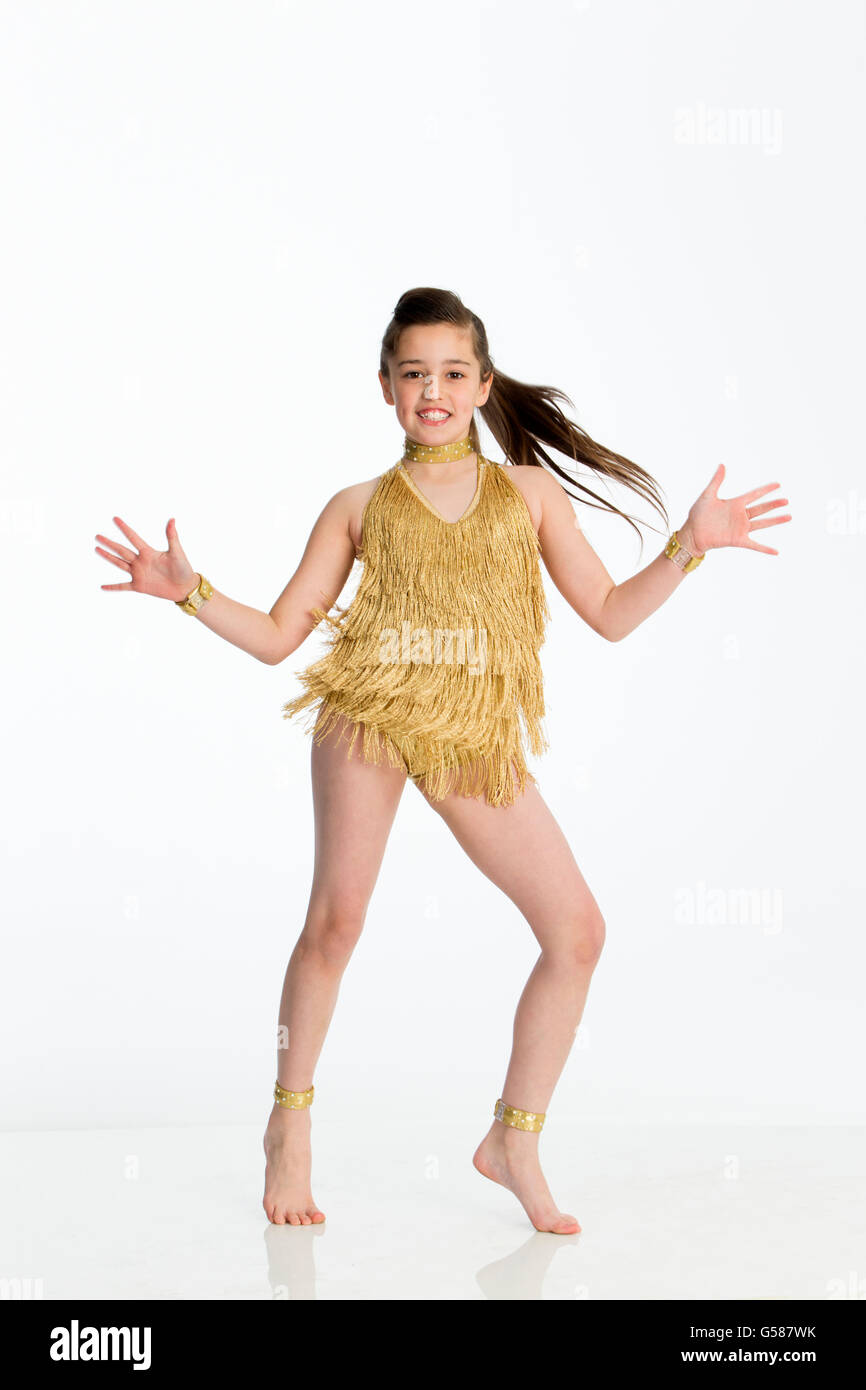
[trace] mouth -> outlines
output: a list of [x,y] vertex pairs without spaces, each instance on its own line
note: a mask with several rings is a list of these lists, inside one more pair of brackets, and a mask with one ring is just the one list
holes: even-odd
[[432,425],[444,424],[450,417],[450,413],[442,410],[437,410],[417,412],[418,416],[425,424]]

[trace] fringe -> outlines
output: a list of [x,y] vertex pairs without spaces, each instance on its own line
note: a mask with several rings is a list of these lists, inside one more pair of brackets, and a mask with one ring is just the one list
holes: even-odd
[[[502,466],[485,459],[477,505],[455,525],[445,522],[418,497],[395,466],[385,473],[365,508],[363,518],[363,572],[353,601],[336,616],[316,608],[312,615],[327,626],[325,655],[297,675],[306,690],[282,706],[286,719],[311,709],[316,715],[312,736],[320,743],[342,716],[354,726],[349,754],[363,726],[362,758],[404,768],[437,801],[453,790],[468,796],[486,795],[490,805],[510,805],[534,778],[527,768],[523,743],[537,756],[547,750],[543,681],[539,655],[549,614],[539,563],[539,544],[526,503]],[[465,636],[463,652],[456,637],[449,662],[445,637],[436,660],[435,630]]]

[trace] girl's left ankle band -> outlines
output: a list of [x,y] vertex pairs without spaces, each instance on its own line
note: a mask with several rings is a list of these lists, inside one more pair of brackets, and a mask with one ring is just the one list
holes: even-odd
[[276,1081],[274,1091],[274,1098],[276,1102],[285,1108],[305,1108],[311,1105],[314,1097],[314,1086],[310,1086],[307,1091],[292,1091],[282,1088]]

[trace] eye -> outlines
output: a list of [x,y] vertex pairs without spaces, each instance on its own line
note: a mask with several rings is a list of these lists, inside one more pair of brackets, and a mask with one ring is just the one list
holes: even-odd
[[[446,374],[449,375],[463,378],[465,374],[455,369]],[[411,370],[404,374],[404,380],[414,375],[420,375],[420,372],[415,370]]]

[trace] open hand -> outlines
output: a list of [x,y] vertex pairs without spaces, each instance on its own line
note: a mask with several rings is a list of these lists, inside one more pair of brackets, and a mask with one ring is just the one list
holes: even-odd
[[176,601],[185,598],[198,583],[199,576],[191,567],[178,539],[174,518],[166,523],[167,551],[157,551],[150,546],[116,515],[113,520],[137,550],[131,549],[97,533],[96,539],[112,549],[116,554],[96,546],[96,552],[129,575],[131,582],[101,585],[101,589],[138,592]]
[[791,514],[756,519],[762,515],[788,503],[786,498],[775,499],[756,506],[747,505],[777,487],[779,483],[771,483],[751,490],[735,498],[725,500],[718,497],[718,490],[724,478],[725,466],[720,464],[707,487],[700,495],[691,508],[685,528],[688,532],[696,553],[702,554],[711,549],[732,546],[755,549],[765,553],[777,555],[777,550],[750,540],[749,532],[783,523],[792,520]]

